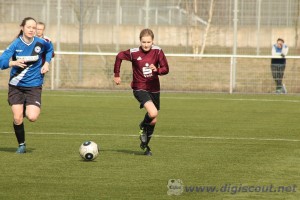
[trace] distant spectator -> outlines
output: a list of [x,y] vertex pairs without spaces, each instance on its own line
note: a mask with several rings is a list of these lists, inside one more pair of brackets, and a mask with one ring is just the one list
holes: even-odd
[[288,48],[286,44],[284,44],[284,40],[282,38],[278,38],[277,41],[277,43],[273,45],[272,50],[272,56],[281,56],[281,58],[272,58],[271,61],[271,67],[272,75],[276,85],[276,93],[278,94],[285,93],[283,94],[287,93],[286,87],[285,86],[282,82],[286,65],[286,60],[285,56],[286,56],[288,52]]
[[[53,45],[50,38],[44,35],[45,27],[46,27],[45,23],[41,22],[37,22],[37,25],[36,36],[42,38],[48,42],[51,43],[51,44],[53,48]],[[53,52],[52,58],[53,57],[55,56],[54,51]]]

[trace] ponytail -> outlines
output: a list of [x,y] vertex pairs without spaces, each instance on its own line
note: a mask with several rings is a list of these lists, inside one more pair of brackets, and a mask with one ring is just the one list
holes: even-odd
[[23,35],[23,30],[20,30],[20,31],[16,38],[17,38]]

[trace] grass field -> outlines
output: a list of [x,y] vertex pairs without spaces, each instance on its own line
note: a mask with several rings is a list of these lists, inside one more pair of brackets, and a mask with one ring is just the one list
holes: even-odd
[[[151,144],[153,157],[143,156],[139,148],[138,125],[144,114],[144,110],[138,110],[138,104],[130,91],[124,92],[44,91],[42,112],[36,124],[25,121],[28,154],[20,155],[15,154],[17,144],[12,128],[12,115],[6,100],[6,91],[0,91],[0,199],[10,200],[55,199],[158,199],[234,199],[241,200],[245,199],[296,200],[300,199],[300,140],[299,129],[300,96],[283,95],[244,95],[177,93],[161,93],[161,109],[159,119]],[[92,140],[100,145],[100,156],[93,162],[82,161],[78,153],[79,146],[86,140]],[[180,179],[183,184],[167,188],[169,179]],[[183,190],[182,195],[174,196],[180,189],[180,185]]]

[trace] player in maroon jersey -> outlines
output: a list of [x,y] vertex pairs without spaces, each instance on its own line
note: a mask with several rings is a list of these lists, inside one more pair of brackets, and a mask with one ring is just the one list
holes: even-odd
[[149,29],[145,29],[140,32],[140,47],[134,48],[119,52],[116,58],[114,66],[114,81],[118,86],[121,82],[120,73],[120,69],[122,60],[126,60],[132,62],[133,78],[131,85],[135,98],[140,102],[140,108],[145,108],[147,112],[143,120],[139,125],[140,129],[140,138],[141,142],[140,147],[145,151],[144,155],[152,155],[151,150],[148,144],[154,131],[155,125],[157,121],[158,111],[160,108],[160,90],[159,75],[165,75],[169,73],[169,68],[167,60],[162,49],[157,46],[153,45],[154,33]]

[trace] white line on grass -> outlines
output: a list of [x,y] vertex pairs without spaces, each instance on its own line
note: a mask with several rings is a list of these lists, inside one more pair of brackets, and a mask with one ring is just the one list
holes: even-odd
[[[237,99],[233,98],[215,98],[197,97],[173,97],[161,96],[162,99],[170,99],[189,100],[211,100],[230,101],[252,101],[271,102],[285,102],[300,103],[300,100],[278,99],[262,99],[252,98],[254,99],[248,98],[250,99],[242,98]],[[75,95],[71,94],[67,95],[68,94],[62,95],[54,95],[44,94],[44,96],[50,96],[59,97],[63,96],[68,97],[75,97],[94,98],[99,98],[99,96],[97,95],[84,95],[78,94],[80,95],[74,94]],[[101,95],[101,98],[133,98],[133,96],[129,96],[111,95]]]
[[[269,102],[285,102],[300,103],[300,100],[286,100],[270,99],[246,99],[240,98],[242,99],[237,99],[231,98],[233,99],[221,98],[200,98],[198,99],[205,100],[214,100],[229,101],[254,101]],[[170,97],[165,97],[168,98]]]
[[[188,100],[211,100],[230,101],[250,101],[269,102],[283,102],[300,103],[300,100],[282,99],[267,99],[247,98],[237,98],[239,99],[231,98],[219,98],[195,97],[175,97],[161,96],[162,99],[169,99]],[[72,97],[95,98],[99,98],[99,95],[96,94],[100,94],[101,98],[133,98],[133,96],[129,95],[130,96],[114,95],[105,95],[105,93],[95,93],[95,95],[75,94],[43,94],[43,96],[54,97]]]
[[[296,139],[275,138],[241,138],[235,137],[237,138],[231,137],[216,137],[196,136],[179,136],[161,135],[153,135],[153,137],[168,138],[174,138],[193,139],[201,139],[220,140],[235,140],[262,141],[275,141],[294,142],[300,142],[300,140]],[[60,132],[44,133],[46,132],[41,133],[31,132],[27,132],[27,134],[36,135],[64,135],[75,136],[73,135],[80,136],[107,136],[126,137],[138,137],[138,135],[133,135],[115,134],[108,134],[94,133],[90,134],[84,133],[64,133]],[[8,133],[12,134],[12,132],[0,132],[3,133]]]

